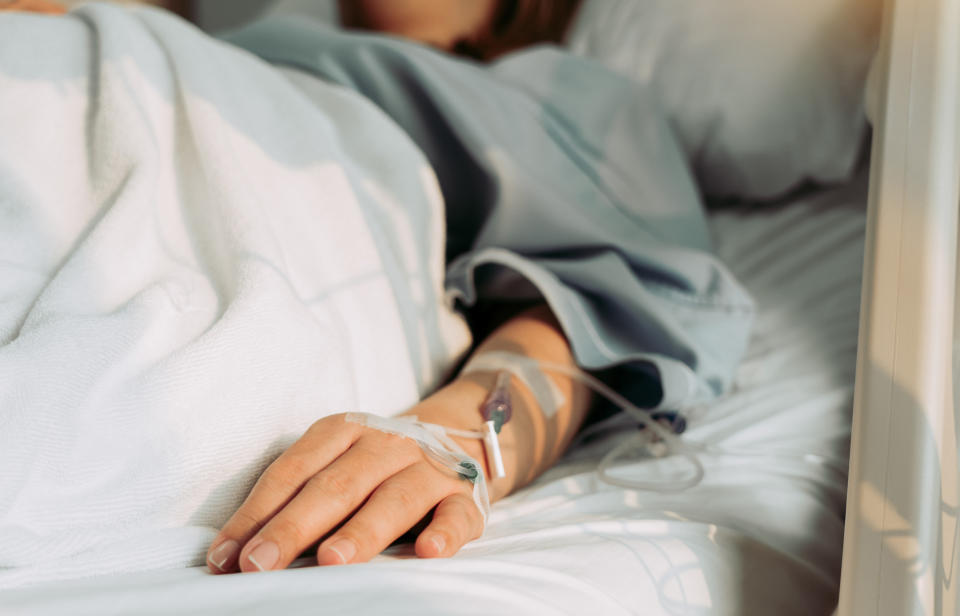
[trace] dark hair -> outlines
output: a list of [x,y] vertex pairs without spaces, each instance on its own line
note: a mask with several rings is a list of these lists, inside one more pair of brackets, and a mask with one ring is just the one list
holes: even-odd
[[499,0],[492,20],[488,27],[470,39],[457,42],[453,52],[481,60],[490,60],[501,54],[526,46],[539,43],[561,43],[581,0]]

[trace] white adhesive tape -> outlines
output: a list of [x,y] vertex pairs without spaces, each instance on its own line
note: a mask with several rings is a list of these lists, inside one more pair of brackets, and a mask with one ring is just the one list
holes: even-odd
[[416,417],[408,416],[389,418],[366,413],[346,413],[345,420],[387,433],[413,439],[427,455],[446,468],[473,483],[473,499],[482,516],[484,528],[490,512],[489,495],[483,468],[450,438],[443,426],[418,421]]
[[505,371],[509,372],[526,386],[534,397],[542,412],[547,418],[552,418],[565,402],[565,398],[560,390],[547,375],[537,367],[536,361],[510,352],[490,351],[477,355],[470,359],[461,372],[461,376],[472,373],[487,373]]

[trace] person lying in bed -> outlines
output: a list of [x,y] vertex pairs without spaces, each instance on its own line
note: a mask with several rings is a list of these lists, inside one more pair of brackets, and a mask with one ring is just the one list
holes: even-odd
[[[472,496],[473,485],[436,467],[414,441],[344,421],[343,414],[323,418],[267,469],[243,505],[224,527],[209,551],[208,563],[215,573],[283,569],[319,538],[326,536],[316,553],[320,565],[363,562],[375,556],[433,511],[431,519],[416,541],[416,554],[424,558],[450,556],[481,532],[483,523]],[[504,1],[363,0],[341,2],[344,25],[396,34],[457,54],[487,59],[534,42],[559,39],[576,2],[514,0]],[[539,475],[559,457],[584,419],[590,398],[586,391],[563,378],[556,379],[565,402],[548,421],[528,390],[513,381],[514,414],[500,436],[508,476],[489,481],[490,500],[501,498]],[[486,339],[476,353],[505,349],[548,361],[574,365],[569,346],[550,310],[541,305],[509,320]],[[458,378],[405,413],[426,422],[462,429],[478,429],[482,423],[478,410],[493,385],[492,374],[473,374]],[[62,15],[65,7],[48,0],[15,0],[0,4],[0,9]],[[460,438],[459,443],[474,460],[486,460],[480,441]]]
[[[322,418],[267,468],[241,507],[221,529],[206,558],[213,573],[282,569],[319,541],[315,557],[321,566],[368,561],[423,520],[428,520],[415,541],[416,555],[426,558],[451,556],[483,531],[483,518],[473,498],[473,484],[436,466],[414,441],[346,420],[343,413]],[[666,402],[676,383],[666,383],[668,372],[688,381],[676,386],[691,391],[697,387],[721,389],[720,378],[694,376],[693,370],[723,372],[742,350],[741,321],[727,316],[736,300],[749,305],[720,269],[697,255],[709,245],[702,220],[679,231],[668,222],[648,239],[616,239],[612,249],[598,249],[599,236],[588,225],[566,224],[557,201],[558,195],[546,195],[540,204],[559,233],[584,233],[583,245],[568,258],[544,250],[542,290],[563,278],[578,293],[607,297],[588,310],[606,320],[602,327],[583,322],[581,346],[598,345],[611,364],[643,356],[643,335],[632,332],[635,311],[647,310],[651,318],[672,319],[668,303],[689,289],[699,302],[680,302],[675,313],[685,319],[655,351],[665,358],[661,363],[647,361],[635,378],[657,381],[653,403]],[[349,25],[397,34],[460,55],[486,60],[537,42],[559,40],[576,9],[577,1],[372,0],[343,4],[344,21]],[[585,419],[592,398],[583,387],[567,377],[549,375],[558,393],[556,408],[541,408],[543,402],[518,379],[510,379],[514,415],[500,435],[507,476],[489,480],[490,499],[495,501],[533,480],[557,460]],[[568,310],[567,323],[540,301],[502,320],[478,346],[473,356],[504,351],[571,367],[578,365],[570,338],[572,314],[585,308],[560,291],[557,305]],[[458,430],[479,430],[483,422],[478,410],[495,385],[496,373],[474,372],[459,376],[403,414]],[[408,75],[385,74],[349,56],[348,44],[331,43],[332,54],[342,54],[341,63],[322,76],[362,92],[401,123],[407,112],[391,108],[422,96]],[[699,216],[697,195],[673,144],[662,145],[647,159],[651,183],[670,178],[661,195],[653,188],[648,199],[670,203],[679,219]],[[418,135],[413,127],[410,132],[436,168],[447,201],[456,205],[475,157],[469,151],[457,158],[431,151],[438,141],[437,134]],[[732,303],[718,301],[717,317],[734,331],[729,358],[718,360],[696,347],[700,339],[681,330],[688,326],[695,332],[696,317],[728,293]],[[624,214],[616,190],[601,186],[609,180],[586,171],[578,199],[586,204],[596,197],[619,218]],[[556,157],[566,165],[588,151],[598,165],[606,159],[579,133],[576,140],[558,139],[573,149]],[[657,267],[647,250],[657,242],[677,243],[676,271]],[[349,81],[373,75],[394,80],[402,96],[377,94]],[[453,437],[472,459],[486,462],[485,477],[493,477],[480,440]],[[19,0],[3,7],[57,12],[57,7],[41,0]],[[255,52],[262,33],[256,31],[226,39]],[[470,121],[470,110],[452,111],[458,119],[430,122],[429,131]],[[389,66],[398,50],[375,43],[368,51]],[[458,241],[458,218],[448,211],[448,249]],[[527,214],[492,225],[508,231],[512,220],[538,220]],[[551,108],[556,117],[584,112],[575,105],[568,109]],[[611,229],[640,219],[636,213],[603,228]],[[639,132],[646,135],[661,134],[658,121]],[[469,278],[463,271],[485,264],[479,261],[447,276]],[[658,173],[656,167],[676,162],[676,172]],[[516,94],[519,108],[528,109],[526,94]],[[465,175],[448,181],[445,166]],[[637,227],[637,235],[658,227],[652,222]],[[567,130],[563,121],[548,126],[558,134]],[[649,294],[636,280],[649,274]],[[612,274],[598,277],[591,268],[595,265]],[[511,191],[491,189],[492,194],[509,197]],[[626,193],[636,191],[627,175]],[[618,105],[616,97],[606,97],[607,104]],[[459,288],[465,296],[472,281]],[[628,142],[625,153],[636,154]]]
[[[345,422],[340,414],[321,420],[265,472],[244,504],[223,529],[209,552],[208,561],[213,572],[270,570],[285,567],[320,537],[325,537],[315,553],[320,566],[364,562],[378,554],[426,517],[430,520],[415,542],[416,555],[423,558],[451,556],[483,531],[483,521],[472,496],[473,485],[438,469],[413,441]],[[577,2],[550,0],[452,0],[342,0],[341,18],[345,26],[393,34],[415,40],[445,51],[486,60],[529,44],[559,40]],[[584,420],[590,401],[589,392],[567,378],[555,377],[564,402],[549,421],[528,389],[513,380],[514,416],[500,434],[508,476],[489,480],[490,500],[496,501],[536,478],[559,458]],[[506,350],[543,360],[575,366],[569,346],[551,310],[541,305],[512,318],[486,338],[474,354]],[[426,422],[463,430],[477,430],[483,425],[478,410],[494,385],[495,373],[462,375],[405,413]],[[460,438],[457,443],[474,459],[486,461],[485,477],[494,477],[479,440]]]

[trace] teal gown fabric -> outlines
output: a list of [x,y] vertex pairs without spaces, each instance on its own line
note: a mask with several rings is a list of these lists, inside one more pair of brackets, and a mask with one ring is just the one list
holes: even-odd
[[722,394],[729,386],[748,339],[754,309],[749,295],[710,251],[709,228],[697,188],[673,132],[650,92],[594,63],[550,47],[528,48],[487,67],[393,37],[337,31],[319,23],[285,17],[264,20],[222,37],[274,64],[294,67],[361,93],[402,126],[426,155],[438,177],[447,206],[447,292],[465,306],[494,301],[546,300],[561,324],[581,367],[592,371],[620,370],[619,385],[647,407],[679,411]]

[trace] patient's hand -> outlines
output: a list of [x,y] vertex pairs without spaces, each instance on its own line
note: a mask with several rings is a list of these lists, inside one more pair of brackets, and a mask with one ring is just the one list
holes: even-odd
[[[473,500],[473,484],[434,465],[413,440],[345,421],[343,414],[321,419],[267,469],[239,510],[232,516],[212,544],[206,560],[214,573],[282,569],[318,540],[317,562],[322,565],[364,562],[372,558],[432,512],[431,521],[419,535],[415,547],[418,557],[449,557],[482,532],[482,515]],[[486,481],[492,502],[534,479],[561,455],[585,417],[590,398],[586,389],[565,377],[551,377],[564,400],[551,414],[543,413],[531,392],[512,379],[513,416],[499,435],[507,476]],[[482,343],[476,353],[507,350],[554,363],[573,365],[571,351],[558,323],[546,307],[537,307],[509,320]],[[464,430],[479,431],[483,422],[479,410],[497,378],[495,374],[478,373],[460,377],[407,411],[422,421]],[[452,438],[476,461],[486,460],[480,440]]]
[[472,498],[473,484],[433,465],[413,440],[345,421],[343,414],[320,419],[265,471],[246,500],[221,531],[207,558],[214,572],[271,570],[285,568],[307,548],[336,529],[317,549],[317,563],[323,565],[364,562],[378,554],[436,508],[433,518],[416,542],[416,554],[421,557],[447,557],[482,532],[482,517]]
[[10,0],[6,1],[0,0],[0,11],[18,11],[51,14],[62,14],[66,12],[66,8],[55,2],[47,0]]

